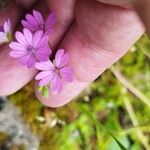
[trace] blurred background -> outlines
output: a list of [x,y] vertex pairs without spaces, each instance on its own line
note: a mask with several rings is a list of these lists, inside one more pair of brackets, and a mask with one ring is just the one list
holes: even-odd
[[13,95],[6,98],[0,98],[0,149],[3,150],[118,150],[122,149],[133,150],[150,150],[150,43],[147,36],[143,35],[139,41],[135,44],[123,58],[106,71],[94,82],[88,87],[75,99],[67,105],[63,107],[55,109],[52,109],[42,105],[37,99],[34,94],[33,82],[30,83]]

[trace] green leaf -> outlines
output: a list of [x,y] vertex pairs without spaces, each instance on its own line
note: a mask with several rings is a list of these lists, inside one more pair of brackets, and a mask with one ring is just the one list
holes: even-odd
[[39,86],[38,90],[41,94],[43,97],[48,98],[49,94],[49,86]]
[[112,133],[108,133],[116,142],[120,148],[122,150],[127,150],[121,143]]
[[123,144],[122,146],[122,143],[114,136],[112,132],[107,129],[101,124],[99,124],[101,123],[97,121],[85,108],[81,106],[81,108],[80,106],[81,110],[89,116],[95,124],[96,125],[96,129],[97,127],[98,129],[103,131],[111,136],[116,142],[120,148],[122,150],[127,150]]
[[11,42],[13,40],[12,33],[7,33],[7,37],[9,42]]

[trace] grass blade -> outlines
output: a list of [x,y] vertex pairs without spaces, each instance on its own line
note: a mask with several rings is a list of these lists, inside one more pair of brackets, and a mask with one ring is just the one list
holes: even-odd
[[98,129],[103,131],[111,136],[115,141],[120,148],[122,150],[127,150],[123,144],[113,135],[114,134],[110,132],[112,131],[110,131],[104,127],[101,123],[96,120],[84,107],[80,107],[82,111],[83,112],[87,114],[87,116],[89,116],[96,126],[97,128],[98,126]]

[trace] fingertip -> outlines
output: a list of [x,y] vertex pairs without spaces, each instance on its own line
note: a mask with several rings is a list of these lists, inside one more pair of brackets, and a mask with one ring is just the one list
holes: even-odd
[[53,108],[55,108],[63,106],[70,101],[67,99],[65,98],[67,97],[61,96],[60,98],[60,95],[52,94],[47,97],[42,96],[38,89],[38,82],[36,82],[35,85],[35,93],[39,101],[46,106]]
[[69,101],[68,99],[66,102],[66,100],[63,96],[64,100],[61,98],[57,96],[56,98],[56,96],[52,96],[52,95],[48,98],[44,98],[39,92],[36,88],[35,93],[39,101],[44,105],[52,108],[56,108],[61,107],[68,103]]
[[42,96],[38,90],[38,82],[35,82],[35,93],[40,102],[46,106],[54,108],[60,107],[65,105],[71,101],[74,100],[75,97],[80,94],[80,92],[89,84],[86,82],[80,82],[76,80],[72,81],[74,82],[64,84],[63,88],[61,92],[62,93],[54,94],[50,94],[47,98]]

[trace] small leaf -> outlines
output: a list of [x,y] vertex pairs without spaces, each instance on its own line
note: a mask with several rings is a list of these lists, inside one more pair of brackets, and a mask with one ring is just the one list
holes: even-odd
[[14,39],[13,38],[11,33],[7,33],[7,37],[9,43],[10,42]]
[[39,86],[38,90],[41,94],[43,97],[48,98],[49,94],[49,86]]

